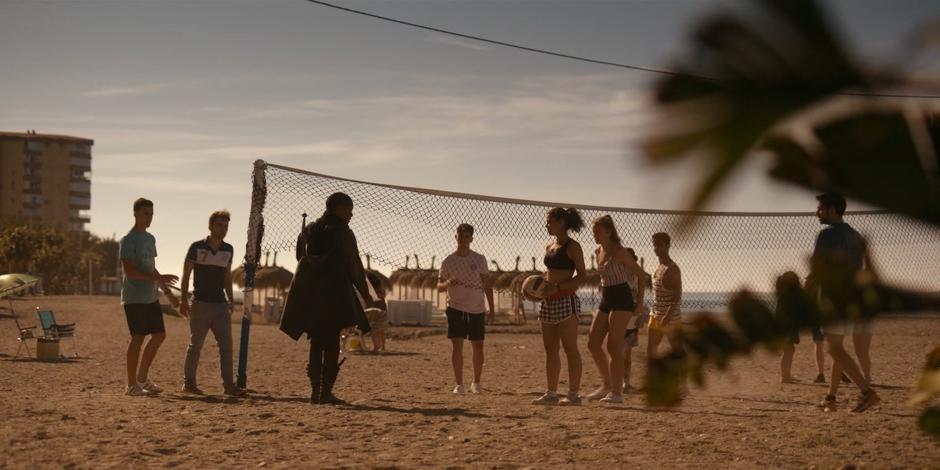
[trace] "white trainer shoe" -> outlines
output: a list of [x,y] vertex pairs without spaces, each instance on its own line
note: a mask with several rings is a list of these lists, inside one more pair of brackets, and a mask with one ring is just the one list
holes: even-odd
[[558,404],[559,400],[557,393],[548,391],[538,398],[537,398],[532,401],[533,404],[544,405],[554,405]]
[[607,403],[612,403],[616,404],[623,403],[623,399],[622,395],[611,392],[604,397],[600,399],[600,402]]
[[462,395],[466,393],[464,385],[460,384],[458,385],[457,385],[453,388],[452,393],[456,395]]
[[483,392],[482,385],[481,387],[480,383],[475,382],[471,384],[470,389],[470,393],[475,394],[479,394]]
[[577,392],[570,392],[567,396],[561,399],[558,404],[564,406],[577,406],[582,404],[582,399]]
[[610,389],[603,387],[599,387],[584,397],[586,399],[589,401],[594,401],[599,400],[603,398],[611,392]]
[[138,383],[138,387],[144,392],[148,394],[154,394],[161,393],[163,390],[159,387],[155,385],[149,378],[146,382]]

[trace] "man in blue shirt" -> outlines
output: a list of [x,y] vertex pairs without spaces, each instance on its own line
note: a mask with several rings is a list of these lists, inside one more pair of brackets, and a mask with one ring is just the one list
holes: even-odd
[[[180,312],[190,320],[191,339],[187,349],[184,370],[183,392],[202,395],[203,391],[197,387],[196,374],[200,353],[209,329],[213,332],[219,349],[221,374],[225,395],[244,397],[247,391],[236,386],[233,380],[233,369],[231,315],[234,307],[231,266],[233,258],[233,247],[224,241],[231,217],[228,211],[222,210],[211,214],[209,220],[209,236],[190,245],[184,265],[181,292],[182,301]],[[189,277],[194,272],[194,300],[190,309],[189,300]]]
[[[858,304],[858,291],[855,284],[857,273],[865,267],[867,256],[866,244],[862,236],[843,220],[846,204],[845,198],[838,194],[828,193],[818,196],[817,216],[820,222],[828,226],[818,234],[811,262],[811,272],[807,282],[811,293],[818,296],[820,308],[851,316],[854,305]],[[869,324],[850,319],[851,321],[826,325],[823,329],[833,363],[829,392],[820,405],[825,411],[835,411],[837,407],[836,394],[843,372],[860,388],[861,396],[852,412],[862,412],[879,403],[880,399],[870,385],[870,381],[846,350],[843,343],[845,336],[852,336],[856,341],[856,350],[862,350],[859,356],[867,358],[867,352],[871,337]],[[859,340],[867,337],[867,343]]]
[[[153,218],[153,202],[140,197],[133,204],[135,226],[120,240],[120,255],[123,271],[123,280],[121,298],[131,336],[131,340],[127,352],[127,383],[125,394],[132,396],[158,393],[162,390],[148,378],[149,369],[159,348],[166,337],[162,311],[158,299],[157,286],[161,288],[174,306],[178,305],[178,301],[168,288],[179,280],[176,275],[162,275],[155,269],[155,258],[157,254],[154,236],[147,232]],[[141,348],[147,335],[151,336],[141,356]]]

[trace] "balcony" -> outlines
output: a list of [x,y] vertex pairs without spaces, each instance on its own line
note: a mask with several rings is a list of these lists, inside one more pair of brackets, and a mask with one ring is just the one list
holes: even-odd
[[45,142],[36,140],[27,140],[26,145],[26,150],[30,152],[42,152],[45,148]]
[[70,165],[73,170],[80,169],[84,171],[91,171],[91,158],[80,158],[73,155],[70,159]]
[[74,143],[70,145],[70,152],[74,155],[90,155],[91,151],[91,145],[83,143]]
[[72,192],[76,192],[90,194],[91,181],[83,178],[74,178],[74,176],[70,182],[69,189]]
[[91,205],[91,201],[90,197],[70,196],[69,203],[70,209],[90,209]]

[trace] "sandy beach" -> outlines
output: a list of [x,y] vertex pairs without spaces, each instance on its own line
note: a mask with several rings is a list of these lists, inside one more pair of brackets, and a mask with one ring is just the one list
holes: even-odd
[[[207,338],[199,370],[199,384],[210,395],[202,397],[178,393],[189,328],[185,319],[165,317],[168,336],[152,368],[151,379],[166,390],[154,397],[131,397],[123,395],[127,328],[118,298],[65,296],[17,299],[13,304],[23,324],[36,325],[35,307],[52,308],[60,322],[77,322],[79,358],[54,363],[14,357],[16,332],[9,310],[0,311],[0,468],[182,467],[187,468],[588,468],[602,465],[618,468],[837,468],[848,463],[867,468],[939,468],[940,442],[917,430],[918,409],[905,404],[927,353],[940,337],[938,318],[893,317],[878,321],[873,346],[873,376],[884,404],[864,414],[848,413],[857,393],[851,385],[840,389],[841,410],[826,415],[814,407],[826,390],[813,382],[812,343],[805,334],[796,352],[794,374],[802,383],[780,385],[777,356],[764,352],[734,361],[730,371],[710,373],[707,389],[693,388],[683,405],[665,410],[646,407],[640,394],[627,395],[624,405],[589,403],[579,407],[540,407],[528,403],[544,390],[544,354],[539,335],[495,327],[486,339],[485,395],[451,395],[450,344],[443,335],[420,335],[407,328],[394,333],[385,355],[351,355],[343,367],[336,394],[350,402],[348,406],[309,405],[305,367],[308,343],[292,341],[273,325],[252,325],[247,400],[223,397],[215,341]],[[599,380],[586,348],[587,336],[581,336],[585,394],[595,387]],[[634,357],[634,384],[644,374],[645,329]],[[63,352],[71,355],[73,343],[63,342]],[[561,391],[566,389],[566,370],[563,366]],[[239,325],[233,325],[237,348]],[[470,376],[468,347],[466,376]]]

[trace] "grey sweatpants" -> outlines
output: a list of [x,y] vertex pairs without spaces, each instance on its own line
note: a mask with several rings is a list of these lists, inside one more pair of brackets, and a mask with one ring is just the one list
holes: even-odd
[[191,334],[190,343],[187,349],[184,370],[184,380],[187,385],[197,386],[196,373],[201,350],[209,330],[211,329],[217,342],[220,356],[221,378],[225,386],[233,385],[233,362],[231,316],[228,303],[211,303],[194,301],[190,313],[190,326]]

